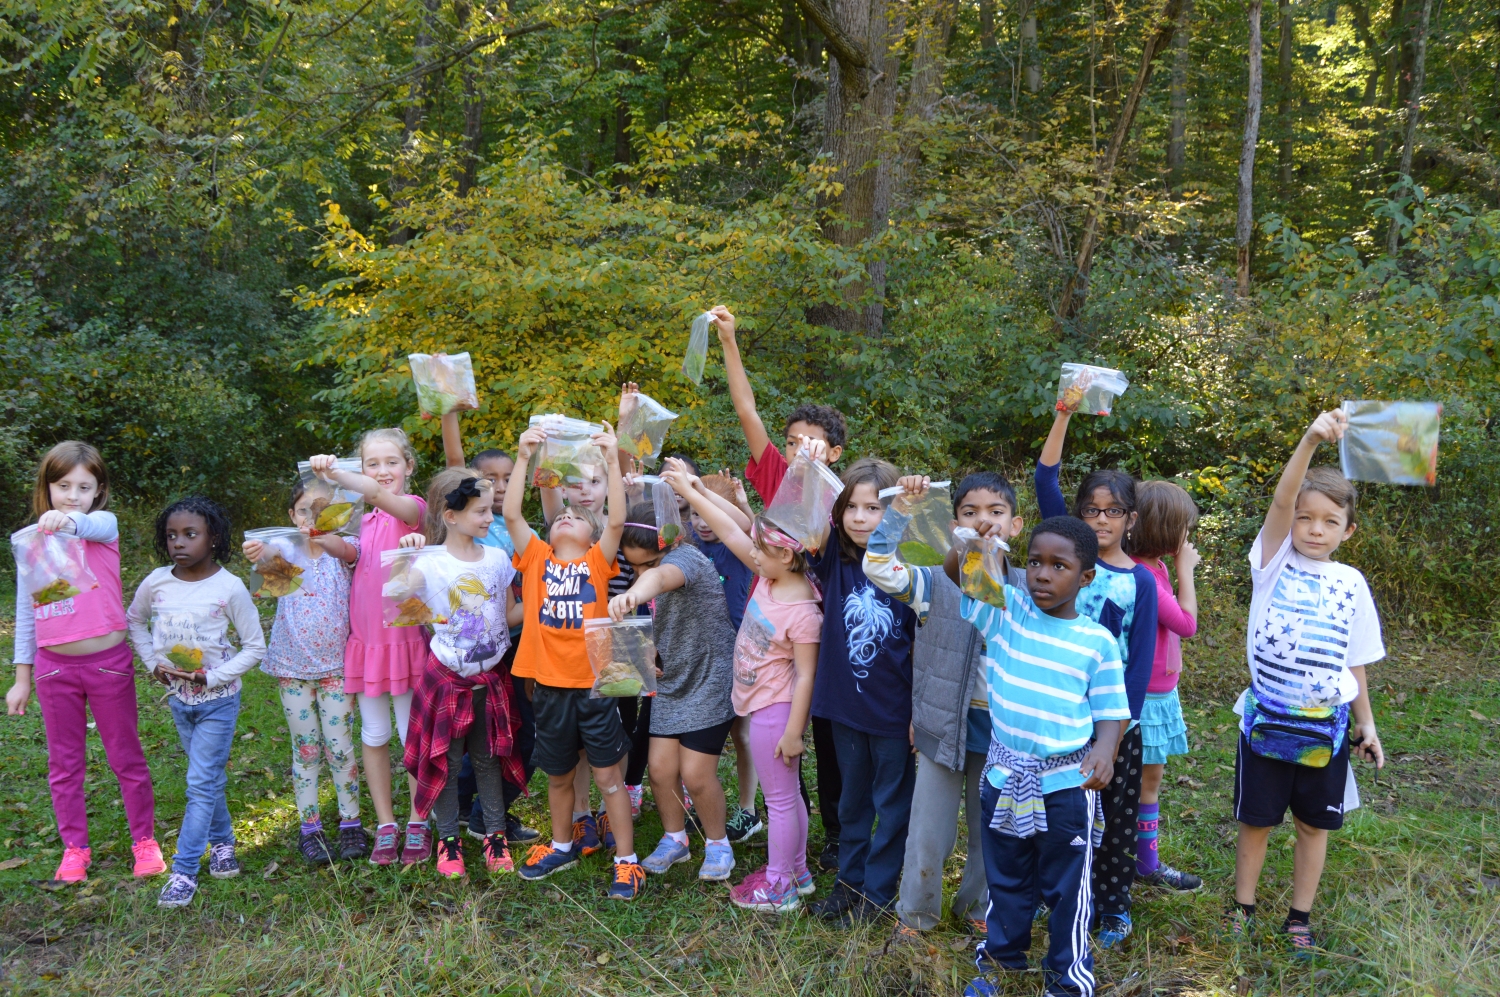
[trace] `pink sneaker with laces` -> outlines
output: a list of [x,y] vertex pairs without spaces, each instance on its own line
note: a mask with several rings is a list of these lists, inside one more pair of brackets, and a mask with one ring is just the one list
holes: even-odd
[[154,838],[147,838],[134,843],[132,847],[134,858],[133,876],[137,878],[149,877],[163,873],[167,868],[160,846]]
[[53,877],[54,881],[68,883],[78,883],[87,880],[87,870],[91,863],[91,849],[87,847],[80,848],[67,846],[64,851],[62,859]]
[[404,845],[401,854],[401,863],[405,867],[423,863],[432,857],[434,837],[431,825],[425,822],[412,822],[407,825]]
[[801,907],[801,899],[794,884],[779,892],[769,882],[765,870],[761,869],[749,875],[741,883],[730,890],[731,902],[742,909],[771,913],[792,913]]

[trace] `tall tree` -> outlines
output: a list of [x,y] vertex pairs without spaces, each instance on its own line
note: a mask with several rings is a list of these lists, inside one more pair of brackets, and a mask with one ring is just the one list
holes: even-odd
[[[1425,81],[1427,38],[1433,0],[1423,0],[1412,44],[1413,54],[1412,77],[1407,91],[1405,133],[1400,162],[1399,173],[1402,178],[1410,178]],[[1394,255],[1399,246],[1400,227],[1393,217],[1388,234],[1388,251]]]
[[1248,85],[1243,134],[1238,174],[1236,238],[1237,256],[1237,293],[1243,297],[1249,294],[1251,249],[1254,230],[1253,189],[1254,168],[1263,98],[1261,0],[1250,0],[1248,8],[1249,37],[1248,54]]
[[1172,41],[1173,55],[1170,92],[1169,140],[1166,159],[1169,176],[1169,187],[1175,190],[1182,184],[1186,155],[1186,131],[1188,96],[1188,73],[1190,61],[1189,45],[1191,34],[1192,0],[1183,0],[1175,33]]
[[1277,110],[1279,139],[1278,150],[1278,170],[1283,199],[1290,196],[1294,171],[1293,63],[1294,24],[1290,0],[1278,0],[1280,20],[1280,33],[1278,53],[1278,101]]

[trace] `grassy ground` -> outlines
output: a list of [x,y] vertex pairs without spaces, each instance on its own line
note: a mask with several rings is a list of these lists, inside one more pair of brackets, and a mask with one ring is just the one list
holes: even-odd
[[[932,932],[926,946],[895,947],[884,929],[834,930],[805,917],[758,917],[732,908],[722,887],[696,881],[696,862],[649,881],[640,902],[604,903],[606,855],[538,885],[487,877],[471,841],[469,883],[440,882],[429,867],[403,874],[362,864],[312,871],[297,859],[287,740],[272,682],[257,672],[247,683],[228,791],[246,875],[232,882],[204,879],[200,899],[188,910],[166,913],[155,908],[156,885],[132,881],[128,837],[115,784],[95,738],[87,786],[97,861],[88,885],[58,890],[47,881],[59,854],[46,783],[45,740],[37,710],[0,725],[0,985],[14,992],[203,995],[234,994],[956,994],[968,977],[973,939],[955,924]],[[1231,891],[1234,829],[1229,810],[1234,721],[1229,708],[1243,681],[1241,611],[1206,612],[1207,633],[1189,644],[1184,696],[1194,755],[1171,764],[1163,800],[1162,853],[1174,865],[1202,873],[1208,884],[1198,896],[1141,893],[1136,902],[1136,934],[1122,951],[1099,958],[1100,993],[1117,995],[1328,994],[1494,995],[1500,992],[1500,749],[1500,694],[1491,678],[1498,655],[1482,636],[1430,643],[1396,634],[1389,660],[1371,669],[1377,714],[1392,762],[1378,780],[1359,771],[1365,804],[1334,837],[1314,921],[1328,950],[1309,966],[1291,963],[1270,933],[1234,948],[1216,930]],[[160,688],[141,680],[142,735],[156,780],[159,834],[169,856],[183,805],[184,767]],[[1277,922],[1288,904],[1291,832],[1276,831],[1259,901]],[[532,826],[546,826],[541,780],[516,808]],[[650,850],[661,829],[649,810],[637,826],[641,852]],[[741,873],[764,863],[764,837],[738,853]],[[1005,993],[1035,995],[1039,977],[1005,980]],[[947,876],[955,889],[966,844],[962,839]],[[0,647],[8,658],[11,623],[4,621]],[[331,790],[325,788],[325,816],[335,816]]]

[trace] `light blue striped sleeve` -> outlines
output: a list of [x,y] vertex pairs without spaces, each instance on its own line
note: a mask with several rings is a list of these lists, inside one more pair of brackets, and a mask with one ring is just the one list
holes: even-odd
[[1093,721],[1123,720],[1128,722],[1132,717],[1124,680],[1124,669],[1119,655],[1118,644],[1108,632],[1101,629],[1101,637],[1097,643],[1100,653],[1100,657],[1090,677],[1088,696]]
[[897,600],[911,607],[918,615],[919,624],[925,624],[930,607],[932,584],[930,568],[909,566],[899,560],[897,553],[900,538],[904,533],[910,518],[892,508],[888,508],[870,538],[862,564],[864,572],[871,583]]

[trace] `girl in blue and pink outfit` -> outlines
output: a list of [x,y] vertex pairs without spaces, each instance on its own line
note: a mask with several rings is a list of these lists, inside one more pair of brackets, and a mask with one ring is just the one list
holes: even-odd
[[309,459],[314,472],[344,488],[359,491],[373,510],[363,517],[359,537],[350,541],[357,551],[349,598],[349,638],[343,655],[345,692],[358,695],[366,783],[378,819],[370,863],[387,866],[399,858],[404,866],[419,863],[432,856],[433,840],[429,824],[414,811],[409,814],[404,844],[397,842],[400,836],[394,813],[389,746],[394,711],[396,732],[404,745],[406,741],[414,684],[425,666],[429,643],[424,627],[383,627],[381,615],[381,591],[385,576],[379,560],[382,551],[396,548],[402,537],[419,531],[426,514],[426,501],[407,492],[409,477],[415,472],[416,454],[403,430],[391,428],[365,432],[358,449],[363,473],[338,471],[336,456],[320,455]]
[[120,787],[133,845],[135,877],[164,873],[166,865],[154,834],[155,813],[152,781],[139,738],[135,680],[123,601],[116,516],[106,510],[109,496],[108,474],[98,450],[84,442],[64,441],[50,449],[39,466],[32,502],[40,532],[70,534],[82,540],[88,565],[99,586],[37,607],[18,582],[14,649],[15,681],[6,698],[8,715],[23,715],[34,684],[42,711],[48,749],[49,782],[64,853],[53,879],[65,882],[85,881],[91,860],[84,787],[89,712]]

